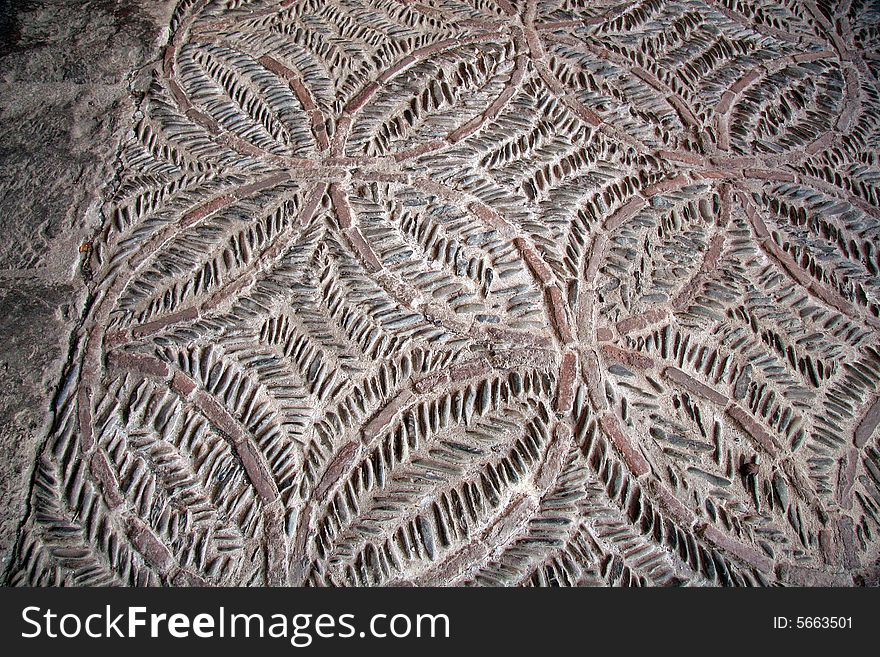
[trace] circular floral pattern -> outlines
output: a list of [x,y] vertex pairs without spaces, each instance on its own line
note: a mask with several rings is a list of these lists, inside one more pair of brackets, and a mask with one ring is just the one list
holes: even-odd
[[619,2],[552,0],[182,0],[174,16],[166,51],[120,151],[118,175],[104,206],[105,226],[88,253],[89,303],[53,409],[56,419],[36,468],[30,509],[12,568],[12,581],[20,584],[229,585],[748,585],[863,582],[877,579],[880,520],[880,318],[877,17],[866,4],[736,0]]

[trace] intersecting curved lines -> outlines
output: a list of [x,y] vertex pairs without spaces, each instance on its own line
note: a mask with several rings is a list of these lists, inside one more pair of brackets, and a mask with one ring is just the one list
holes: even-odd
[[176,10],[165,55],[120,152],[120,173],[105,205],[105,225],[86,255],[90,300],[53,407],[55,422],[36,467],[30,508],[10,576],[16,584],[345,585],[479,584],[578,585],[853,583],[876,577],[880,493],[878,291],[877,81],[859,52],[871,52],[870,9],[853,2],[833,12],[813,3],[671,2],[620,3],[358,0],[288,2],[187,0]]

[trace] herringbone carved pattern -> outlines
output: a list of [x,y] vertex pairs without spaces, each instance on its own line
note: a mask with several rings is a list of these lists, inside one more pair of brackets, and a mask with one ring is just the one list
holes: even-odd
[[166,53],[120,150],[104,208],[104,228],[82,251],[91,296],[53,407],[54,425],[37,460],[30,505],[9,579],[15,584],[230,585],[754,585],[869,581],[877,576],[880,523],[880,245],[880,104],[878,66],[880,11],[876,3],[785,0],[651,0],[643,2],[545,0],[183,0],[175,12]]

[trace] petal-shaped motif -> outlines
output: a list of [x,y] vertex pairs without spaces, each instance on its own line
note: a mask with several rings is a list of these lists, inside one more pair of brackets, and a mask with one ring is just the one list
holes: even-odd
[[761,585],[876,581],[880,509],[880,189],[876,11],[860,3],[703,0],[581,3],[562,0],[262,0],[227,2],[188,0],[178,6],[166,52],[119,153],[119,171],[104,203],[105,222],[89,254],[89,301],[52,409],[54,421],[36,467],[30,508],[10,570],[15,584],[232,585]]

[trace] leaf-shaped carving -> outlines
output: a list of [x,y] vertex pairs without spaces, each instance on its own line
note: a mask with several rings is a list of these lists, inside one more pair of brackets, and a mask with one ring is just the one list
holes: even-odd
[[878,116],[875,11],[864,3],[727,0],[641,2],[314,0],[300,2],[184,0],[173,15],[169,43],[122,144],[103,207],[103,226],[80,255],[88,300],[51,408],[52,423],[35,468],[29,508],[8,575],[12,584],[231,585],[454,585],[611,586],[841,584],[876,582],[880,508],[880,428]]

